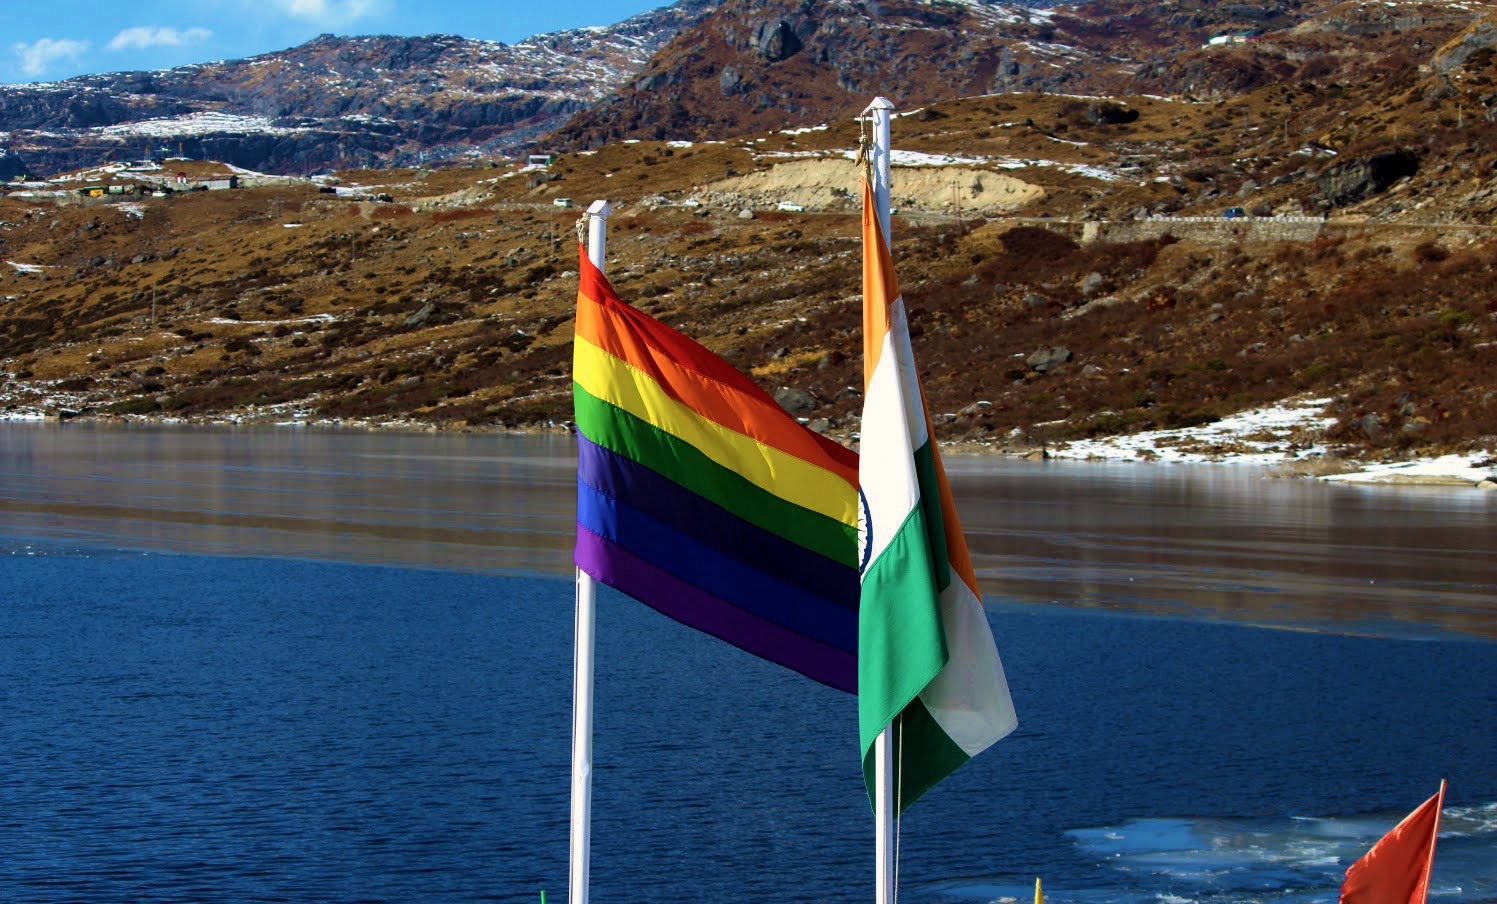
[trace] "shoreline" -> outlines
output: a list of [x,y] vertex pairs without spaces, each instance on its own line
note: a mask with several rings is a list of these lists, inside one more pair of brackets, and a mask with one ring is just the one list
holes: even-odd
[[[1497,491],[1497,447],[1460,453],[1432,454],[1406,458],[1360,456],[1356,450],[1327,446],[1323,441],[1324,430],[1335,421],[1322,415],[1327,399],[1298,397],[1274,405],[1242,412],[1207,425],[1070,441],[1052,446],[1025,443],[1017,428],[1008,438],[989,440],[957,439],[940,441],[947,453],[1035,460],[1175,464],[1211,464],[1262,468],[1268,476],[1371,486],[1463,487]],[[81,423],[187,427],[275,427],[423,433],[484,433],[526,435],[572,432],[570,422],[521,426],[442,424],[410,419],[368,420],[313,419],[292,407],[186,418],[94,413],[85,406],[69,408],[63,400],[50,399],[39,405],[19,405],[0,413],[0,423]],[[826,435],[855,449],[857,436],[837,430]]]

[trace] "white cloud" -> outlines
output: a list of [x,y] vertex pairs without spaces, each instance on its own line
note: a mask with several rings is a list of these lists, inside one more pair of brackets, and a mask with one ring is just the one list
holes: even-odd
[[200,43],[212,37],[212,32],[203,28],[196,27],[179,30],[173,27],[154,25],[127,28],[119,32],[107,45],[107,49],[114,51],[130,49],[138,50],[161,46],[183,46]]
[[17,42],[11,46],[20,61],[19,65],[22,73],[27,76],[42,76],[58,61],[68,61],[76,63],[89,48],[89,42],[70,39],[58,39],[43,37],[30,44]]
[[291,17],[321,24],[347,24],[384,13],[391,5],[389,0],[270,0],[269,5]]

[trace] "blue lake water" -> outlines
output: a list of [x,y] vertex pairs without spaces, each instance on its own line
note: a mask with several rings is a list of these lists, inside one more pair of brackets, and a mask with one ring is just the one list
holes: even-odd
[[[59,434],[0,425],[0,901],[529,901],[566,898],[572,589],[564,574],[569,467],[563,437],[495,445],[492,438],[95,431]],[[1332,902],[1345,865],[1448,778],[1450,785],[1432,895],[1449,902],[1497,901],[1497,647],[1481,629],[1492,614],[1490,507],[1443,494],[1329,493],[1292,482],[1245,484],[1240,474],[1194,479],[1181,470],[1070,469],[977,475],[975,463],[957,476],[973,500],[1003,499],[1007,514],[965,511],[987,570],[1028,569],[1013,591],[987,601],[1022,723],[1017,733],[974,760],[912,809],[901,826],[901,899],[914,903],[1026,898],[1039,875],[1052,902]],[[600,597],[593,884],[598,901],[866,901],[871,897],[872,825],[858,770],[855,702],[691,632],[606,590]],[[1039,476],[1083,487],[1094,504],[1025,506]],[[1353,531],[1351,544],[1321,538],[1322,558],[1303,536],[1326,509]],[[1159,579],[1132,604],[1094,608],[1152,572]],[[1439,550],[1426,574],[1398,570],[1420,543]],[[1064,606],[1025,591],[1045,570],[1065,574],[1046,585]],[[1252,529],[1251,497],[1274,502]]]

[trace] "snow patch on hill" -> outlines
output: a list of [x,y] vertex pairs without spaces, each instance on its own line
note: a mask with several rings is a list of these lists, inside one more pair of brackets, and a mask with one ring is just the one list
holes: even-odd
[[1288,460],[1323,457],[1329,449],[1316,439],[1337,420],[1324,415],[1324,409],[1332,400],[1325,398],[1288,399],[1276,405],[1246,411],[1213,423],[1196,427],[1150,431],[1129,435],[1074,441],[1049,451],[1051,457],[1092,460],[1155,460],[1164,462],[1195,463],[1227,461],[1240,464],[1272,465]]
[[213,112],[198,112],[175,117],[156,119],[97,128],[88,130],[101,137],[122,139],[143,136],[167,138],[213,134],[259,134],[282,135],[308,131],[305,127],[275,126],[270,118]]

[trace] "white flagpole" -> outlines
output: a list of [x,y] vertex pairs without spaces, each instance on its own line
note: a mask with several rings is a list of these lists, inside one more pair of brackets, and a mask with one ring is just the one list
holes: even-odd
[[[589,897],[591,796],[596,584],[591,576],[578,569],[576,576],[574,679],[574,697],[571,786],[569,904],[587,904]],[[588,258],[600,271],[604,270],[607,219],[612,210],[606,200],[597,200],[588,209]]]
[[[894,904],[896,899],[895,876],[896,867],[895,830],[894,746],[891,727],[887,727],[878,736],[875,743],[876,892],[875,904]],[[887,98],[880,96],[874,99],[863,113],[872,117],[871,167],[875,210],[886,243],[892,243],[890,223],[890,183],[891,115],[894,105]]]

